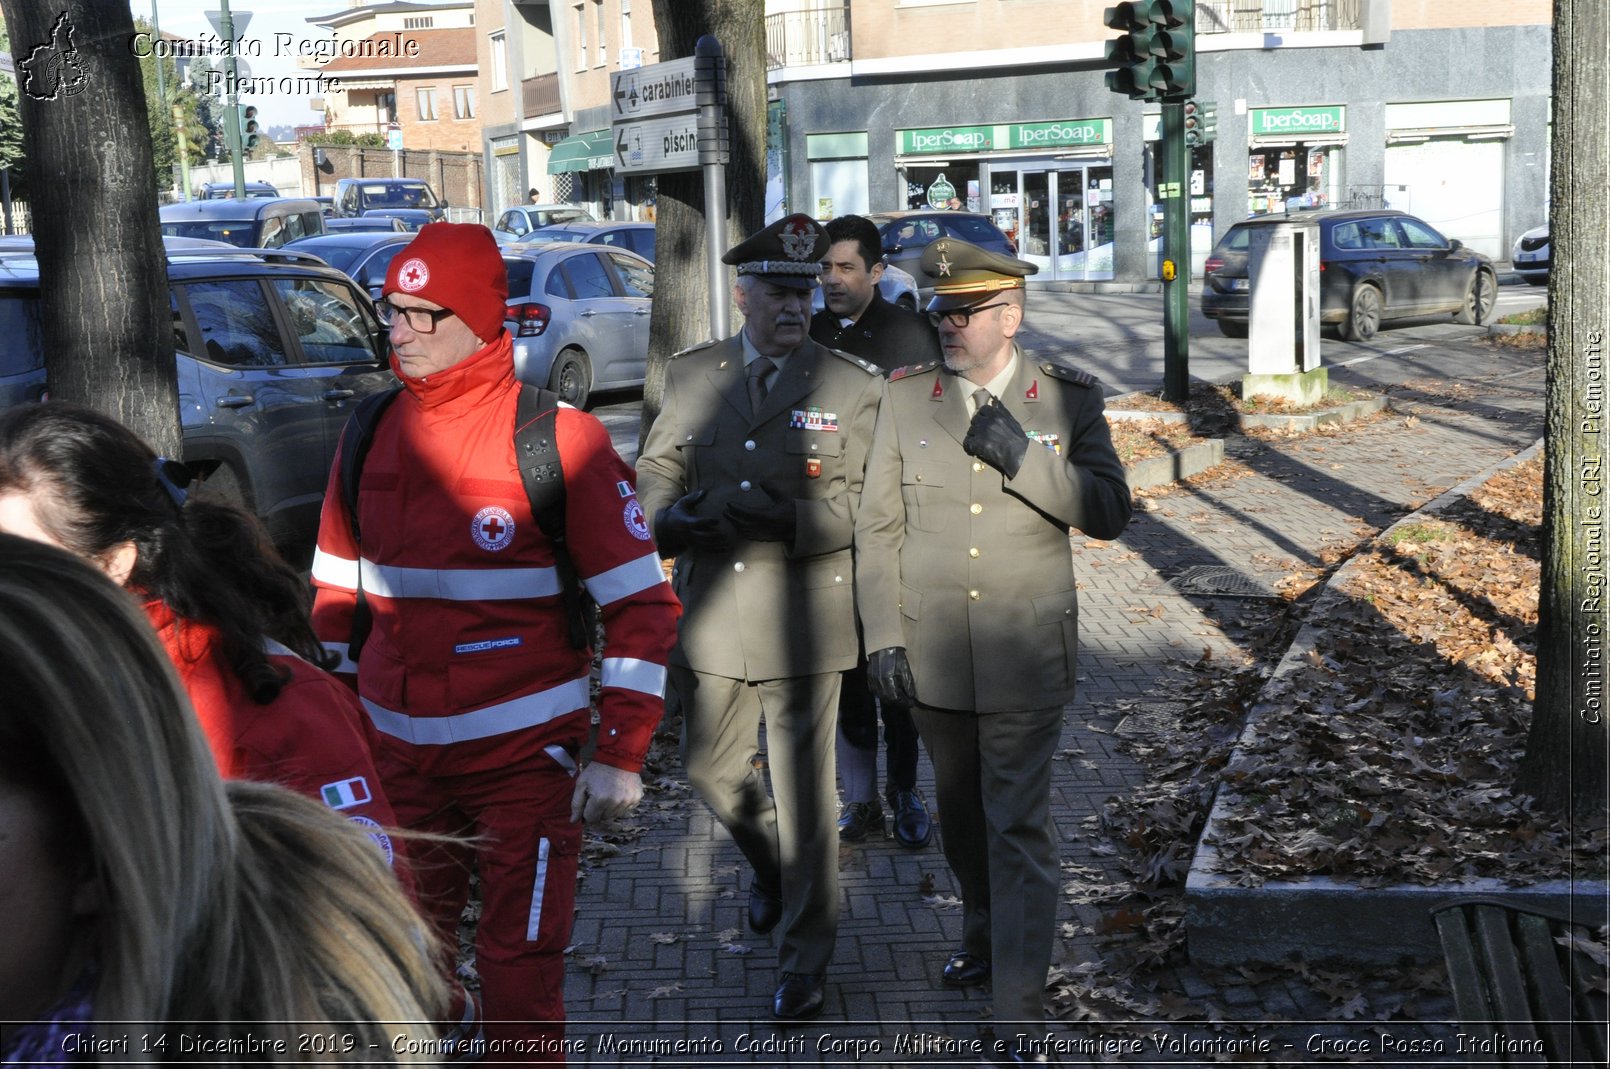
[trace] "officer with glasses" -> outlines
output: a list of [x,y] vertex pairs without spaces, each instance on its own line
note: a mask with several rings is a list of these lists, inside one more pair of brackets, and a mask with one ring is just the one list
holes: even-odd
[[964,902],[962,944],[941,969],[941,981],[957,988],[991,983],[997,1055],[1004,1065],[1046,1062],[1043,992],[1050,962],[1059,889],[1058,836],[1050,815],[1051,770],[1076,678],[1077,612],[1070,529],[1101,540],[1117,537],[1131,516],[1130,493],[1103,414],[1102,390],[1091,375],[1053,361],[1033,359],[1014,342],[1025,314],[1025,278],[1035,265],[944,237],[926,247],[920,267],[936,284],[927,312],[938,331],[943,358],[894,370],[876,425],[855,532],[857,605],[864,631],[872,690],[884,701],[908,704],[933,762],[941,843]]

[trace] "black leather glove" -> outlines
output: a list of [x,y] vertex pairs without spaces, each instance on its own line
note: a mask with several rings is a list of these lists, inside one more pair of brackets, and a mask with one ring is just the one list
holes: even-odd
[[684,495],[672,505],[659,511],[655,517],[654,532],[660,550],[668,557],[689,548],[718,552],[727,549],[731,543],[716,516],[696,516],[695,509],[708,493],[701,489]]
[[1021,425],[995,397],[989,403],[979,408],[972,420],[963,442],[964,450],[1012,478],[1018,473],[1026,454],[1029,442]]
[[793,543],[796,531],[796,517],[795,502],[790,498],[781,498],[766,492],[765,504],[728,503],[723,514],[742,538],[752,541],[767,541]]
[[914,705],[916,701],[916,690],[905,647],[891,647],[869,653],[867,676],[870,689],[882,702],[906,706]]

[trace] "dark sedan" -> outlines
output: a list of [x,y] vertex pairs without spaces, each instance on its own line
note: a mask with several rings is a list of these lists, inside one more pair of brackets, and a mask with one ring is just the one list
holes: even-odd
[[1489,322],[1496,302],[1496,275],[1489,258],[1443,235],[1418,218],[1393,210],[1354,210],[1254,217],[1232,225],[1207,258],[1201,300],[1202,311],[1229,337],[1248,336],[1249,280],[1248,252],[1254,230],[1283,223],[1316,229],[1320,239],[1321,323],[1334,326],[1342,339],[1366,340],[1374,336],[1385,320],[1448,314],[1465,324],[1481,325]]
[[375,299],[379,299],[391,260],[416,237],[412,232],[376,231],[344,231],[302,239],[291,243],[286,248],[315,255],[359,284]]
[[959,238],[991,251],[1011,256],[1017,255],[1015,245],[987,216],[977,213],[948,210],[873,212],[867,216],[879,229],[882,239],[884,264],[901,268],[915,279],[919,287],[919,304],[932,295],[932,281],[921,271],[920,260],[926,245],[943,236]]

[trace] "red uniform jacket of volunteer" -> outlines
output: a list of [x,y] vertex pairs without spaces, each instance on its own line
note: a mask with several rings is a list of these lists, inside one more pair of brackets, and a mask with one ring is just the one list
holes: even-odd
[[[326,494],[313,570],[316,632],[331,650],[346,653],[359,573],[374,622],[356,669],[358,694],[378,730],[413,747],[412,758],[425,775],[446,775],[495,770],[555,745],[578,746],[588,733],[590,652],[570,645],[552,546],[534,520],[514,455],[514,421],[519,385],[514,375],[511,342],[507,332],[462,362],[425,378],[402,377],[406,388],[380,419],[363,466],[357,504],[363,541],[361,557],[348,520],[338,457]],[[681,609],[664,575],[635,491],[633,472],[614,451],[598,419],[566,406],[556,416],[556,437],[565,481],[567,538],[578,575],[600,608],[605,635],[595,759],[629,771],[639,770],[654,727],[662,715],[666,660]]]
[[349,690],[332,676],[279,645],[267,642],[270,663],[290,676],[274,701],[262,706],[252,698],[223,655],[220,633],[214,627],[175,616],[163,602],[154,599],[143,606],[179,673],[223,778],[276,783],[313,797],[363,824],[392,860],[392,845],[383,830],[397,825],[392,809],[384,794],[373,754],[374,733]]

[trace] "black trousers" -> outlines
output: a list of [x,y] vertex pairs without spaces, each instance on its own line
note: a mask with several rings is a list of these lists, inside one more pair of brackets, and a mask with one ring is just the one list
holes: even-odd
[[863,656],[854,668],[844,672],[839,704],[839,726],[847,742],[858,749],[876,752],[878,742],[878,707],[882,705],[883,736],[886,748],[885,791],[915,789],[917,782],[919,736],[909,707],[878,702],[871,693],[867,681],[867,662]]

